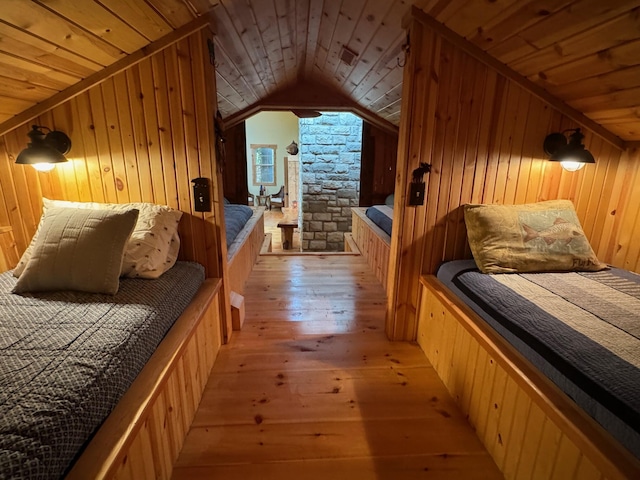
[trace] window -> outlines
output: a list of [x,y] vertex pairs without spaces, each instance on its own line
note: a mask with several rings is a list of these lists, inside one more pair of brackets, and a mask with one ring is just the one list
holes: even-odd
[[253,169],[253,184],[257,185],[276,186],[276,181],[275,161],[276,155],[276,145],[256,145],[252,144],[251,146]]

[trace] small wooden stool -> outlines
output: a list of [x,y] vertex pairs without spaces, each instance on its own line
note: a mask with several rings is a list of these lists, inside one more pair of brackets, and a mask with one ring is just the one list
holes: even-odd
[[293,233],[295,228],[298,228],[298,219],[296,218],[286,217],[276,225],[281,229],[281,235],[283,247],[284,250],[288,250],[292,249],[293,245]]

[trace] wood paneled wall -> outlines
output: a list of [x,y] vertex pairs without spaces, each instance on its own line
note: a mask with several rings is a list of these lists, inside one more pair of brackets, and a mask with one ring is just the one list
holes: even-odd
[[[601,260],[640,272],[639,246],[632,239],[640,237],[640,218],[638,214],[640,162],[636,151],[623,152],[586,130],[585,143],[598,162],[574,173],[566,172],[557,164],[547,161],[542,149],[543,140],[548,133],[579,126],[517,83],[465,52],[414,18],[409,27],[411,43],[404,74],[403,113],[399,142],[394,223],[389,274],[387,332],[391,339],[415,340],[420,275],[433,273],[443,260],[470,257],[461,205],[468,203],[491,203],[514,204],[561,198],[572,199],[586,233]],[[432,163],[432,172],[425,177],[427,185],[425,206],[406,207],[408,187],[412,170],[418,167],[419,162]]]
[[395,185],[395,173],[397,157],[398,135],[381,129],[364,120],[362,136],[362,153],[360,183],[360,206],[369,206],[379,204],[384,204],[386,197],[394,191]]
[[247,166],[246,133],[245,122],[241,122],[230,128],[225,129],[224,135],[225,139],[225,158],[222,167],[223,185],[224,195],[231,203],[240,204],[248,204],[248,183]]
[[[133,65],[26,124],[0,137],[0,226],[11,226],[18,252],[24,251],[35,231],[41,214],[42,198],[115,203],[138,202],[142,201],[168,205],[185,212],[179,231],[182,241],[181,258],[197,261],[205,266],[209,277],[223,277],[223,259],[226,255],[223,223],[221,219],[216,159],[213,147],[213,114],[215,110],[215,70],[210,62],[206,42],[212,33],[204,28]],[[15,165],[15,158],[26,145],[30,124],[42,125],[67,133],[73,141],[68,163],[58,165],[52,172],[39,173],[29,166]],[[213,211],[205,214],[193,211],[191,179],[197,177],[212,178]]]

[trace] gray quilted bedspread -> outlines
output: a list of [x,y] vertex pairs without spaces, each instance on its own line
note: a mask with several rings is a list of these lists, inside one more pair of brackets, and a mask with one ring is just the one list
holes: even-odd
[[55,479],[64,475],[92,434],[101,424],[136,377],[168,330],[191,300],[204,279],[203,269],[199,264],[180,262],[157,280],[121,279],[120,290],[116,296],[67,292],[32,295],[18,295],[10,293],[16,280],[9,271],[0,275],[0,479]]

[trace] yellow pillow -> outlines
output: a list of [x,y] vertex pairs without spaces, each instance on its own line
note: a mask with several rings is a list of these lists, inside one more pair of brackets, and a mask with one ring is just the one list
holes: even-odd
[[469,243],[477,266],[484,273],[508,273],[562,271],[596,271],[604,269],[606,265],[600,262],[593,251],[583,231],[573,205],[570,200],[553,200],[538,203],[508,206],[504,205],[464,205],[464,214]]

